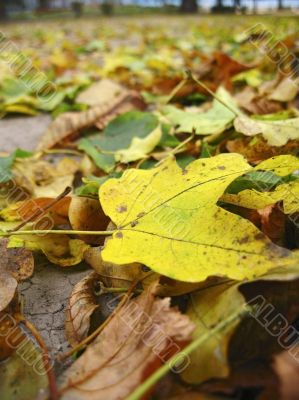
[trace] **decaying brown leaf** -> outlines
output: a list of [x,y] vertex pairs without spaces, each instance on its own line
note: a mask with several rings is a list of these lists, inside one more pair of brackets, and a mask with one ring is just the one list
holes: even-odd
[[281,111],[284,107],[278,102],[259,94],[254,88],[246,86],[242,91],[238,93],[235,97],[239,106],[245,110],[250,113],[259,115],[275,113]]
[[15,249],[11,248],[7,248],[8,240],[2,238],[0,241],[0,311],[4,310],[7,307],[14,297],[18,282],[24,280],[28,278],[32,275],[34,267],[34,262],[32,254],[29,250],[22,248]]
[[[19,311],[19,306],[16,292],[17,290],[18,282],[26,280],[32,275],[34,267],[34,260],[32,254],[29,250],[23,248],[15,249],[7,247],[8,243],[8,239],[1,239],[0,242],[0,361],[10,356],[18,345],[23,340],[24,335],[19,327],[16,327],[16,323],[14,318],[9,316]],[[8,334],[11,334],[10,340],[14,345],[12,347],[6,339]]]
[[190,336],[194,327],[187,317],[180,314],[177,310],[170,308],[170,298],[155,299],[153,292],[156,287],[152,286],[136,299],[130,300],[115,316],[108,325],[84,353],[64,374],[60,388],[63,400],[76,399],[86,400],[104,398],[111,400],[123,399],[170,356],[181,348],[182,344],[190,340]]
[[98,308],[98,304],[96,302],[95,287],[95,283],[99,276],[96,272],[92,272],[75,285],[70,296],[69,303],[66,313],[66,323],[65,321],[66,336],[71,345],[74,346],[81,342],[89,333],[90,325],[90,319],[93,312]]

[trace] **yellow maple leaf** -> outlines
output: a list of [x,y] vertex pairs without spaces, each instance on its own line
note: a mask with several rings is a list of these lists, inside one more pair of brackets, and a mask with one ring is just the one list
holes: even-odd
[[102,255],[104,261],[120,264],[135,262],[143,263],[159,273],[177,280],[189,282],[203,281],[209,276],[227,276],[234,279],[240,280],[257,276],[276,266],[292,263],[294,257],[292,253],[275,245],[250,222],[217,206],[216,203],[227,187],[234,179],[252,169],[239,154],[222,154],[215,157],[193,161],[184,171],[171,158],[155,169],[144,171],[133,169],[129,170],[119,179],[108,180],[100,189],[100,200],[104,211],[117,227],[111,238],[107,240]]

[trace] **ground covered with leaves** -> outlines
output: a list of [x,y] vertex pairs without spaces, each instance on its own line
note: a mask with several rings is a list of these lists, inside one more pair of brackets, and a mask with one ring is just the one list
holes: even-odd
[[[298,400],[299,355],[299,265],[298,248],[299,201],[298,26],[298,19],[290,17],[207,17],[194,17],[93,19],[40,23],[9,24],[2,27],[0,59],[0,109],[3,127],[27,115],[33,125],[42,113],[51,117],[35,149],[17,148],[9,154],[2,152],[0,158],[0,395],[3,400],[59,399],[78,400],[106,399],[198,400],[229,399]],[[50,333],[59,332],[68,342],[50,340]]]

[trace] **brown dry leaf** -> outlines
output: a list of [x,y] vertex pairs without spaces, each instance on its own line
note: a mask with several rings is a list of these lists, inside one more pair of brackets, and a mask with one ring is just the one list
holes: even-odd
[[276,205],[269,205],[263,209],[257,210],[257,211],[261,218],[261,230],[276,244],[283,246],[284,244],[286,217],[284,213],[282,212],[281,208]]
[[23,248],[14,249],[10,248],[7,248],[8,240],[3,238],[0,242],[0,253],[1,257],[0,262],[0,311],[3,311],[10,303],[13,299],[16,291],[18,282],[24,280],[28,278],[32,275],[34,268],[34,260],[31,251]]
[[299,370],[298,356],[299,352],[299,345],[295,346],[291,346],[291,350],[282,352],[275,357],[274,360],[273,366],[276,373],[280,382],[279,387],[280,400],[298,400],[298,392]]
[[90,319],[93,313],[98,307],[96,300],[96,296],[94,292],[95,285],[95,281],[99,279],[99,274],[92,272],[77,283],[74,287],[71,294],[68,307],[66,311],[66,323],[65,321],[66,336],[70,344],[74,347],[84,339],[88,335],[90,327]]
[[80,112],[69,112],[61,114],[51,123],[37,146],[37,150],[43,150],[64,144],[63,143],[77,138],[82,130],[96,125],[98,126],[105,125],[113,118],[120,113],[124,112],[124,106],[128,112],[128,103],[131,110],[135,108],[144,109],[144,103],[141,99],[139,94],[133,91],[123,90],[118,96],[111,100],[100,105],[92,107],[89,110]]
[[224,85],[227,89],[231,89],[232,86],[231,79],[233,76],[243,71],[246,71],[254,66],[244,65],[235,60],[228,55],[219,51],[213,53],[212,57],[202,64],[200,66],[196,71],[199,79],[204,80],[205,84],[206,82],[210,88],[216,89],[220,84]]
[[249,137],[244,137],[239,139],[231,140],[227,141],[226,147],[229,152],[242,154],[248,161],[253,164],[257,164],[262,161],[275,156],[285,154],[296,154],[298,147],[298,141],[289,141],[286,145],[278,147],[276,146],[271,146],[267,144],[266,140],[259,135],[253,139]]
[[86,251],[85,256],[85,260],[97,273],[100,277],[106,287],[116,287],[129,288],[134,281],[137,280],[141,283],[144,288],[154,281],[157,281],[159,275],[153,272],[148,268],[138,263],[134,263],[122,265],[119,265],[103,261],[101,253],[102,247],[92,247]]
[[253,87],[246,86],[243,90],[236,95],[235,98],[239,106],[250,113],[259,115],[275,113],[280,111],[283,109],[282,105],[273,99],[268,98],[263,95],[259,95]]
[[64,374],[60,388],[63,400],[87,400],[105,398],[112,400],[124,399],[142,382],[170,356],[182,348],[176,343],[185,343],[190,340],[194,326],[185,315],[181,315],[176,309],[170,308],[170,298],[158,299],[154,296],[155,286],[152,286],[136,299],[130,300],[116,315],[85,352]]
[[[91,231],[102,231],[106,230],[108,224],[110,219],[105,215],[98,200],[93,199],[85,197],[72,197],[69,209],[69,218],[71,226],[74,230]],[[83,235],[79,237],[87,243],[92,244],[104,244],[105,236],[97,236],[91,235],[89,236]]]

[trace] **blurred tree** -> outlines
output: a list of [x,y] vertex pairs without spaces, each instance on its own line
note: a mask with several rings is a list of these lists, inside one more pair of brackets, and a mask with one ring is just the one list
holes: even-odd
[[104,0],[101,4],[101,10],[103,14],[108,16],[113,14],[114,8],[114,1],[112,0]]
[[197,12],[198,8],[197,0],[181,0],[181,4],[180,8],[182,12],[187,13],[192,13]]
[[82,16],[83,10],[83,5],[82,1],[73,1],[71,4],[72,9],[76,18],[78,18]]
[[3,20],[7,18],[7,10],[6,5],[7,1],[3,0],[0,0],[0,19]]
[[37,10],[44,11],[48,10],[49,9],[51,4],[50,5],[51,1],[49,0],[38,0],[37,5]]

